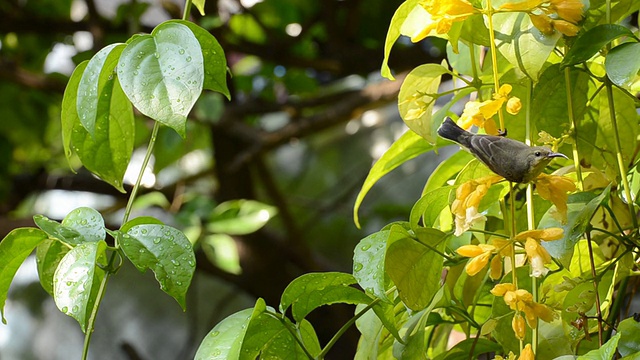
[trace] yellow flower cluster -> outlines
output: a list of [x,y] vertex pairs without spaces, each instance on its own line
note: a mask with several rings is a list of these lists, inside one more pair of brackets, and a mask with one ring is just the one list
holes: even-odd
[[[513,310],[516,311],[516,316],[521,316],[522,312],[527,323],[530,328],[536,328],[538,319],[548,322],[554,321],[555,315],[554,311],[546,305],[535,302],[531,293],[524,289],[516,289],[516,285],[509,283],[503,283],[495,286],[490,292],[495,296],[501,296],[506,304]],[[521,329],[521,324],[519,320],[515,320],[511,323],[517,336],[524,333]],[[524,334],[521,338],[524,339]]]
[[487,134],[494,135],[498,135],[498,129],[495,122],[492,117],[496,115],[502,106],[507,103],[506,109],[510,114],[515,115],[519,112],[522,106],[519,98],[515,97],[510,97],[509,94],[512,90],[512,86],[508,84],[503,84],[499,89],[499,91],[493,95],[493,99],[481,102],[477,101],[468,101],[458,122],[459,126],[465,129],[469,129],[473,124],[480,128],[484,128]]
[[525,251],[531,267],[531,276],[538,277],[546,275],[548,270],[544,265],[552,262],[552,258],[546,249],[541,245],[540,241],[552,241],[561,239],[563,236],[563,228],[550,228],[546,229],[525,231],[515,235],[515,240],[525,241]]
[[418,3],[426,12],[426,17],[424,20],[424,26],[410,37],[413,42],[417,42],[428,36],[438,34],[446,34],[450,29],[454,22],[462,21],[477,11],[467,0],[422,0]]
[[542,173],[535,180],[536,189],[539,195],[544,199],[549,200],[555,205],[562,222],[566,224],[567,218],[567,210],[568,212],[567,204],[568,196],[567,192],[572,192],[576,190],[576,186],[573,180],[563,176],[549,175]]
[[478,207],[480,202],[487,192],[491,185],[504,179],[499,176],[495,175],[477,179],[473,179],[462,184],[456,189],[456,197],[451,206],[451,210],[455,217],[455,235],[458,236],[468,230],[475,222],[486,219],[482,214],[478,213]]
[[501,10],[524,11],[528,13],[533,25],[544,34],[549,35],[557,31],[567,36],[574,36],[578,33],[579,28],[576,24],[582,19],[584,5],[581,0],[528,0],[523,2],[503,4],[500,8]]

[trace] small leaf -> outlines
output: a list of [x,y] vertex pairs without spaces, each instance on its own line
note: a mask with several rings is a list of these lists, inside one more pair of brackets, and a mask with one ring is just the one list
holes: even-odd
[[106,265],[105,249],[107,244],[103,241],[97,242],[87,242],[80,244],[72,249],[64,256],[55,272],[53,281],[54,297],[56,305],[61,312],[72,317],[78,321],[83,332],[86,332],[87,325],[96,300],[101,281],[105,275],[105,271],[101,269],[98,265]]
[[68,228],[76,230],[83,238],[84,241],[95,242],[105,239],[106,235],[104,221],[101,215],[97,210],[87,207],[81,207],[73,210],[62,220],[62,225]]
[[122,233],[120,244],[125,254],[141,273],[149,269],[153,271],[161,289],[176,300],[185,311],[186,307],[186,294],[192,279],[195,269],[195,256],[190,242],[182,232],[169,226],[153,224],[132,226],[126,233]]
[[621,321],[617,327],[617,331],[620,335],[620,338],[618,346],[618,350],[621,356],[627,356],[638,353],[640,352],[640,337],[637,335],[640,334],[640,318],[631,317]]
[[6,325],[6,320],[4,317],[4,307],[7,297],[10,285],[18,269],[21,265],[37,246],[47,239],[47,234],[40,230],[33,228],[19,228],[11,231],[0,243],[0,314],[2,317],[2,322]]
[[611,360],[616,354],[616,348],[620,339],[621,334],[617,332],[617,334],[613,336],[603,345],[598,349],[590,351],[584,355],[578,357],[578,360]]
[[255,309],[249,308],[238,312],[227,317],[216,325],[206,336],[201,343],[196,353],[194,360],[216,360],[239,359],[243,340],[253,313]]
[[384,50],[384,57],[381,69],[382,76],[390,80],[395,80],[388,65],[389,56],[392,48],[397,39],[400,37],[400,30],[404,22],[409,14],[418,3],[418,0],[407,0],[401,4],[395,12],[393,16],[386,36]]
[[68,163],[70,166],[71,153],[71,139],[74,127],[80,123],[76,105],[77,103],[77,99],[78,87],[83,74],[89,62],[88,60],[78,65],[72,74],[65,89],[62,104],[61,116],[62,136],[64,152]]
[[354,206],[353,213],[354,221],[357,227],[360,228],[358,214],[358,210],[367,193],[379,179],[405,162],[414,158],[421,154],[435,149],[435,147],[427,142],[421,137],[413,131],[407,131],[397,140],[390,147],[374,165],[369,172],[360,191],[357,196]]
[[451,191],[455,188],[452,186],[445,186],[431,191],[422,196],[414,205],[410,214],[410,225],[412,230],[417,231],[420,219],[423,218],[424,227],[433,227],[438,217],[444,208],[446,208],[449,204],[449,198]]
[[423,193],[424,194],[442,187],[446,185],[448,181],[465,168],[472,159],[474,159],[473,155],[466,151],[458,151],[441,162],[433,171],[428,180]]
[[204,63],[202,51],[200,44],[189,27],[176,22],[166,22],[157,26],[150,35],[140,35],[132,37],[121,55],[118,65],[118,76],[121,82],[124,92],[138,110],[145,115],[170,127],[184,138],[186,130],[186,118],[202,91],[204,79]]
[[[78,85],[77,96],[77,111],[82,125],[92,137],[95,135],[95,129],[97,118],[105,115],[105,109],[98,109],[102,105],[107,105],[101,101],[105,86],[114,75],[114,70],[125,44],[110,44],[102,49],[92,57],[87,66]],[[106,93],[105,96],[110,96]],[[106,89],[110,92],[112,90]],[[108,108],[106,114],[108,115]]]
[[448,73],[448,69],[441,65],[437,64],[425,64],[415,68],[405,77],[398,96],[398,108],[401,116],[406,125],[412,130],[427,140],[430,144],[435,144],[438,138],[436,134],[437,130],[441,123],[432,121],[432,110],[438,97],[435,96],[439,87],[442,75]]
[[141,216],[130,220],[121,227],[120,231],[124,233],[128,232],[133,226],[140,225],[153,224],[164,225],[164,223],[158,219],[155,218],[150,216]]
[[612,82],[622,87],[628,88],[638,76],[638,72],[640,71],[640,48],[640,43],[636,42],[631,43],[626,43],[615,47],[606,55],[605,66],[607,75]]
[[417,234],[419,241],[407,236],[399,239],[388,245],[385,261],[385,268],[389,276],[397,287],[399,296],[408,308],[416,311],[424,309],[431,301],[440,286],[443,266],[443,259],[435,250],[442,252],[445,246],[446,235],[435,229],[420,228]]
[[388,230],[384,230],[370,235],[360,241],[354,250],[353,264],[353,274],[358,283],[367,293],[388,301],[386,293],[389,284],[389,280],[384,270],[384,262],[387,244],[389,236],[400,236],[397,232],[392,232]]
[[39,244],[36,249],[36,259],[39,279],[41,285],[45,291],[53,297],[54,294],[53,289],[53,284],[55,272],[60,262],[70,249],[71,248],[59,241],[52,239],[47,239]]
[[219,204],[213,211],[209,218],[209,223],[206,225],[208,230],[215,233],[222,233],[230,235],[243,235],[252,233],[263,227],[277,212],[277,208],[252,200],[232,200]]
[[602,24],[604,25],[599,25],[583,33],[577,38],[565,56],[564,60],[562,62],[562,66],[571,66],[588,60],[602,49],[610,42],[620,37],[625,36],[634,37],[633,33],[627,28],[621,25],[615,24]]
[[46,233],[49,237],[54,238],[68,245],[74,246],[84,242],[82,235],[77,231],[69,227],[65,226],[42,215],[34,215],[34,221],[37,226]]
[[328,272],[324,273],[311,273],[300,276],[291,282],[283,292],[280,305],[280,310],[283,314],[291,305],[293,318],[299,323],[304,317],[319,306],[337,303],[357,304],[370,303],[371,299],[361,291],[355,288],[350,286],[356,283],[355,278],[350,274],[334,272]]
[[193,0],[193,5],[195,5],[198,10],[199,11],[201,16],[205,16],[205,4],[206,0]]

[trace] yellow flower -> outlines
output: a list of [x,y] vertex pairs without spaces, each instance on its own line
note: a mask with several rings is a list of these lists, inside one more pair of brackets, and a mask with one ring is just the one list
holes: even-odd
[[473,7],[467,0],[420,0],[419,5],[427,12],[424,21],[424,26],[411,36],[411,42],[417,42],[428,36],[439,34],[446,34],[450,29],[454,22],[462,21],[477,11]]
[[575,25],[582,19],[583,15],[584,5],[581,0],[526,0],[526,1],[515,3],[507,3],[500,6],[500,10],[527,12],[533,25],[544,34],[551,35],[556,30],[567,36],[575,36],[580,29]]
[[483,244],[478,245],[464,245],[458,248],[456,251],[459,255],[471,258],[465,267],[465,270],[469,276],[474,276],[482,270],[487,264],[492,253],[495,249],[494,245]]
[[552,21],[550,17],[543,13],[544,14],[530,14],[530,19],[533,25],[542,33],[546,35],[553,35],[553,30]]
[[482,214],[478,213],[478,207],[480,202],[487,192],[491,185],[503,179],[502,177],[493,175],[478,179],[472,179],[460,185],[456,191],[456,197],[451,206],[451,210],[455,217],[455,227],[456,225],[455,235],[458,236],[468,230],[472,225],[478,221],[487,219]]
[[535,359],[535,355],[532,349],[531,344],[526,344],[520,355],[517,360],[533,360]]
[[579,31],[579,27],[567,21],[561,20],[554,20],[552,23],[554,28],[564,35],[567,36],[576,36]]
[[513,310],[519,312],[523,312],[527,321],[528,326],[532,328],[537,328],[537,318],[546,322],[550,322],[554,320],[555,314],[552,309],[545,305],[534,302],[532,294],[523,289],[516,289],[514,285],[509,283],[503,283],[495,286],[491,291],[492,294],[496,296],[502,296],[505,303]]
[[509,114],[513,115],[517,115],[521,109],[522,108],[522,104],[519,98],[515,97],[511,97],[507,102],[506,109]]
[[546,228],[548,229],[543,229],[529,230],[518,233],[513,239],[520,240],[525,240],[529,238],[533,238],[539,240],[552,241],[561,239],[565,231],[561,228]]
[[492,280],[499,280],[502,276],[503,268],[502,257],[500,256],[494,256],[491,261],[490,267],[490,271],[489,275]]
[[501,5],[499,9],[503,10],[520,11],[528,11],[532,10],[536,8],[546,0],[528,0],[524,1],[515,3],[508,2]]
[[581,0],[550,0],[550,4],[549,9],[557,14],[561,18],[565,20],[574,24],[578,23],[582,19],[583,15],[583,11],[584,5]]
[[566,223],[567,219],[567,202],[568,196],[567,192],[572,192],[576,190],[575,183],[570,179],[564,176],[548,175],[542,173],[536,178],[535,183],[538,194],[544,199],[549,200],[555,205],[563,223]]
[[[493,94],[493,99],[481,102],[477,101],[470,101],[465,104],[465,108],[458,122],[459,126],[465,129],[469,129],[473,124],[480,128],[484,128],[486,133],[492,135],[498,135],[498,129],[495,122],[492,117],[496,115],[505,102],[510,99],[509,94],[512,90],[512,86],[508,84],[504,84],[499,88],[498,92]],[[516,97],[512,97],[513,101],[519,103],[519,99]],[[514,115],[514,113],[508,112]]]
[[512,323],[512,329],[513,329],[516,336],[519,340],[524,340],[526,332],[525,331],[525,321],[523,317],[517,312],[516,312],[513,318]]
[[563,228],[548,228],[546,229],[541,229],[525,231],[518,234],[513,238],[516,240],[525,240],[525,251],[530,262],[531,268],[531,276],[535,277],[539,277],[547,274],[548,270],[544,265],[551,263],[552,259],[548,252],[540,243],[541,240],[548,241],[560,240],[563,236]]

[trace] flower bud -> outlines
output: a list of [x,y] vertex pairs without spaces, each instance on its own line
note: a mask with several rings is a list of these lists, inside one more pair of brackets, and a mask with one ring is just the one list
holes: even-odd
[[512,323],[512,327],[516,336],[519,340],[524,340],[526,332],[525,329],[525,321],[523,317],[518,313],[516,313],[513,318]]

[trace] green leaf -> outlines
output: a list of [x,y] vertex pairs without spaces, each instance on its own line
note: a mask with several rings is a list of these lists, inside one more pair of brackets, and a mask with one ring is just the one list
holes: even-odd
[[235,240],[230,235],[224,234],[212,234],[210,235],[206,235],[199,243],[208,260],[217,267],[222,270],[229,273],[238,275],[242,272],[242,268],[240,264],[240,255]]
[[385,261],[385,268],[389,276],[397,287],[399,296],[408,308],[414,310],[421,310],[427,306],[440,286],[440,282],[443,265],[443,258],[434,249],[440,252],[444,251],[446,235],[435,229],[420,228],[416,234],[419,241],[407,236],[399,239],[388,245]]
[[493,341],[483,338],[476,339],[470,338],[471,339],[466,339],[460,342],[441,356],[436,357],[434,360],[466,360],[470,358],[479,358],[481,354],[492,353],[498,353],[502,351],[502,346]]
[[578,357],[578,360],[612,360],[616,353],[616,348],[620,339],[620,334],[618,333],[612,337],[603,345],[598,349],[590,351],[586,354]]
[[410,214],[410,225],[412,230],[417,231],[420,219],[423,218],[424,227],[433,227],[442,210],[449,205],[449,196],[454,187],[452,186],[443,186],[443,187],[430,191],[421,197],[414,205]]
[[430,176],[424,189],[423,194],[427,193],[445,186],[450,179],[454,178],[454,176],[467,166],[470,161],[475,158],[468,151],[458,151],[441,162],[434,170]]
[[353,213],[354,221],[357,227],[360,228],[360,224],[358,216],[358,210],[365,196],[377,181],[385,175],[405,162],[414,158],[421,154],[435,149],[435,147],[427,142],[421,137],[413,131],[407,131],[397,140],[390,147],[372,167],[368,174],[360,191],[357,196],[354,206]]
[[291,282],[283,292],[280,305],[280,310],[283,314],[291,305],[293,318],[299,323],[308,314],[319,306],[338,303],[357,304],[370,303],[371,299],[361,291],[355,288],[350,286],[356,283],[356,279],[350,274],[335,272],[328,272],[324,273],[311,273],[300,276]]
[[[379,355],[383,350],[383,333],[384,327],[379,317],[374,312],[368,311],[358,318],[355,323],[357,328],[361,335],[358,344],[356,353],[354,359],[357,360],[380,359],[394,359],[391,357],[380,357]],[[357,313],[363,310],[366,305],[358,305],[355,310]],[[390,336],[385,339],[392,341],[394,339]]]
[[428,322],[433,309],[441,304],[447,288],[443,286],[438,289],[432,297],[432,299],[427,307],[419,312],[411,313],[408,319],[399,331],[403,336],[402,342],[395,342],[393,348],[394,359],[422,359],[424,355],[424,350],[427,346],[425,334]]
[[432,121],[432,110],[437,98],[436,96],[442,75],[450,72],[447,68],[438,64],[424,64],[415,68],[405,77],[398,96],[398,109],[403,120],[408,127],[419,135],[426,139],[430,144],[435,144],[437,140],[437,130],[441,123]]
[[106,244],[103,240],[98,242],[87,242],[80,244],[72,249],[64,256],[55,272],[53,281],[54,297],[56,305],[61,312],[72,317],[78,321],[83,332],[86,332],[86,328],[97,297],[101,282],[106,272],[99,267],[106,265],[106,258],[105,254]]
[[[601,204],[608,199],[611,186],[609,186],[599,195],[585,202],[584,196],[576,196],[577,194],[569,197],[568,206],[568,220],[566,224],[563,224],[553,216],[553,207],[544,215],[539,224],[539,228],[561,227],[564,231],[563,239],[547,242],[543,240],[542,244],[552,257],[560,261],[565,267],[569,269],[571,265],[571,258],[576,244],[582,237],[587,228],[594,213]],[[586,196],[591,195],[587,192]]]
[[618,350],[621,356],[626,356],[634,354],[640,352],[640,337],[637,335],[640,334],[640,321],[635,317],[631,317],[621,321],[618,326],[617,331],[620,335]]
[[54,294],[53,289],[53,283],[55,272],[60,262],[70,249],[67,245],[59,241],[49,238],[39,244],[36,249],[36,258],[38,274],[41,285],[45,291],[53,297]]
[[97,210],[87,207],[81,207],[73,210],[63,219],[62,226],[75,230],[82,236],[84,241],[91,242],[96,242],[101,240],[105,240],[106,234],[104,221],[101,215]]
[[227,86],[227,72],[228,72],[226,59],[224,51],[222,47],[214,36],[206,30],[192,22],[181,20],[171,20],[166,23],[178,23],[187,26],[192,32],[200,44],[204,63],[204,70],[205,74],[204,79],[203,88],[221,93],[230,99],[231,95]]
[[[522,12],[511,12],[509,13],[499,13],[494,15],[493,20],[496,34],[495,39],[496,45],[501,54],[512,64],[517,65],[520,70],[532,79],[537,80],[542,67],[549,57],[561,35],[559,32],[549,36],[541,34],[538,29],[533,26],[528,15]],[[493,2],[491,5],[498,9],[501,4],[509,2],[506,0]]]
[[633,37],[633,33],[627,28],[621,25],[613,24],[602,24],[604,25],[599,25],[579,35],[565,56],[562,62],[562,66],[571,66],[588,60],[602,49],[610,42],[620,37],[625,36]]
[[150,216],[142,216],[134,218],[128,221],[123,225],[121,226],[120,231],[124,233],[128,232],[133,226],[140,225],[153,224],[164,225],[164,223],[158,219]]
[[201,343],[196,353],[194,360],[218,360],[239,359],[241,353],[242,343],[254,310],[250,308],[238,312],[227,317],[216,325],[206,336]]
[[221,233],[231,235],[243,235],[252,233],[263,227],[271,218],[277,214],[277,208],[252,200],[232,200],[220,204],[212,211],[207,226],[208,230],[215,233]]
[[605,66],[607,75],[611,81],[617,85],[628,89],[630,86],[638,76],[638,72],[640,71],[640,61],[636,61],[640,58],[640,43],[636,42],[631,43],[626,43],[615,47],[606,55]]
[[110,44],[102,49],[92,57],[87,66],[78,85],[76,107],[82,125],[92,137],[95,136],[95,128],[98,117],[109,116],[109,102],[100,101],[105,96],[110,96],[111,90],[109,86],[105,87],[114,76],[114,70],[120,55],[125,48],[125,44]]
[[71,153],[71,139],[74,127],[81,122],[80,121],[77,111],[77,99],[78,87],[83,74],[89,62],[88,60],[78,65],[72,74],[65,89],[62,104],[61,117],[62,137],[65,156],[70,166]]
[[381,69],[381,75],[390,80],[395,80],[388,65],[389,56],[392,48],[397,39],[400,37],[400,30],[404,22],[409,14],[418,3],[418,0],[407,0],[401,4],[395,12],[393,16],[386,36],[384,50],[384,57]]
[[141,35],[132,37],[121,55],[118,65],[118,73],[124,92],[138,110],[145,115],[170,127],[184,138],[186,130],[186,118],[202,91],[204,79],[204,62],[202,50],[198,41],[189,27],[176,22],[166,22],[157,26],[150,35]]
[[98,113],[95,126],[95,132],[92,137],[80,122],[75,123],[71,135],[71,147],[77,154],[86,168],[123,193],[123,178],[133,150],[135,124],[131,104],[123,92],[117,77],[112,77],[106,81],[101,93],[98,106]]
[[384,300],[389,301],[386,294],[388,287],[389,281],[384,270],[384,264],[387,243],[390,236],[402,236],[397,232],[392,232],[389,230],[383,230],[372,234],[361,240],[354,249],[353,266],[353,274],[359,285],[368,293]]
[[192,2],[196,7],[200,13],[201,16],[205,16],[205,4],[206,0],[193,0]]
[[185,311],[186,308],[186,294],[192,279],[195,269],[195,256],[191,244],[184,234],[178,230],[169,226],[154,224],[132,226],[126,233],[122,233],[121,247],[127,257],[141,272],[151,269],[160,285],[161,289],[176,300]]
[[0,314],[2,317],[2,322],[6,325],[6,320],[4,317],[4,306],[7,298],[10,285],[19,267],[40,243],[47,239],[47,233],[34,228],[19,228],[11,231],[0,243]]
[[69,227],[65,226],[42,215],[36,215],[33,217],[36,225],[48,235],[49,237],[54,238],[68,245],[74,246],[84,242],[82,235],[77,231]]

